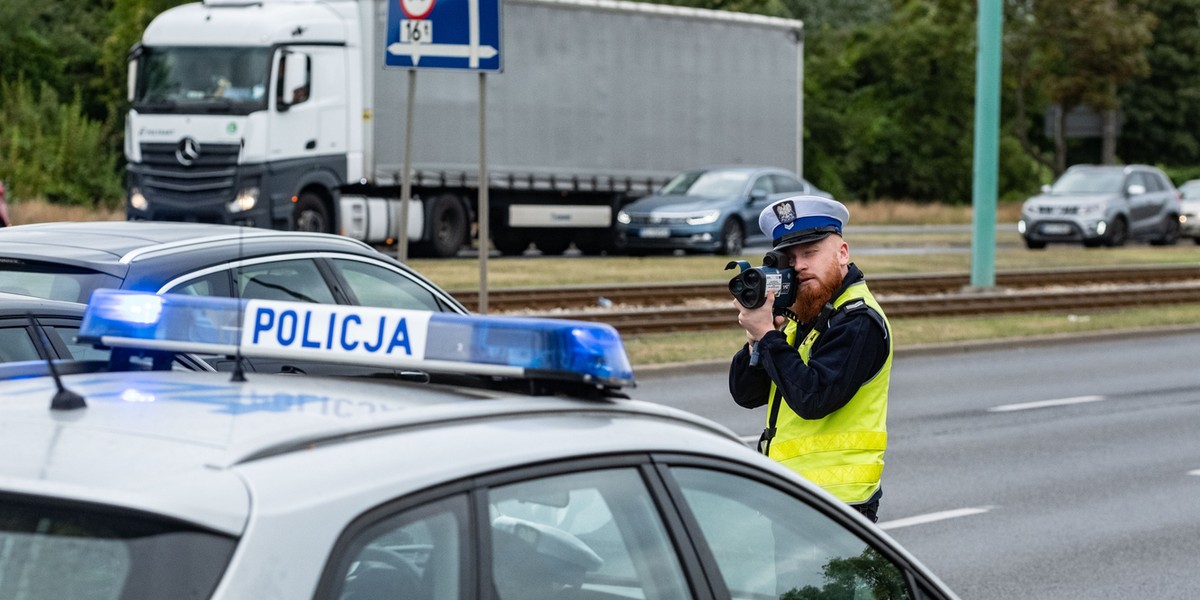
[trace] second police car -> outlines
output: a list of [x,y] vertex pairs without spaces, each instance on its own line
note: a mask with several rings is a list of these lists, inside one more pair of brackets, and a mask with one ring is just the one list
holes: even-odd
[[302,353],[314,360],[392,364],[410,376],[387,382],[275,374],[162,371],[103,372],[0,380],[0,598],[238,598],[563,600],[782,598],[949,599],[955,595],[887,535],[814,486],[750,449],[724,427],[681,411],[623,398],[634,377],[618,335],[607,325],[556,320],[483,317],[402,310],[104,291],[94,294],[79,336],[111,349],[114,359],[190,351],[249,356]]

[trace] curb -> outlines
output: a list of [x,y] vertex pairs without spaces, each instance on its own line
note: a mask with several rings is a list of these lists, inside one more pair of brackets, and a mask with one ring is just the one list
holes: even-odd
[[[1063,334],[982,340],[975,340],[941,344],[929,344],[902,346],[895,348],[895,357],[931,356],[983,351],[1078,344],[1133,338],[1148,338],[1195,333],[1200,333],[1200,325],[1170,326],[1150,328],[1108,330],[1084,333]],[[717,370],[725,373],[729,366],[729,358],[642,365],[634,365],[635,376],[642,374],[661,376],[688,374]]]

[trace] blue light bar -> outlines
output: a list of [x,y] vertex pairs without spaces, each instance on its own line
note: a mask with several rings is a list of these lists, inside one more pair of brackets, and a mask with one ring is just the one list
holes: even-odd
[[634,384],[632,369],[617,331],[607,324],[543,318],[480,316],[369,307],[175,295],[161,295],[103,289],[93,292],[78,337],[109,346],[229,355],[239,352],[246,357],[278,358],[451,373],[465,373],[526,378],[565,379],[615,387]]

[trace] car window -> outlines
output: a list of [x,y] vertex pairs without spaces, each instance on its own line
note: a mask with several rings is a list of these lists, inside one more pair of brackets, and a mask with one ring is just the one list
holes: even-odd
[[93,290],[102,287],[119,288],[121,283],[119,278],[93,271],[62,266],[49,263],[18,262],[14,265],[6,265],[0,268],[0,291],[51,299],[75,302],[87,302]]
[[1144,173],[1140,172],[1132,172],[1126,182],[1126,191],[1133,185],[1141,185],[1146,191],[1150,191],[1152,189],[1150,186]]
[[806,191],[806,186],[800,181],[790,176],[779,174],[774,174],[770,176],[773,183],[775,193],[798,192],[802,192]]
[[0,328],[0,363],[33,360],[41,359],[27,327],[21,326]]
[[1122,183],[1125,179],[1121,171],[1110,169],[1079,169],[1066,171],[1053,185],[1051,194],[1077,194],[1118,193],[1123,192]]
[[346,282],[358,304],[373,307],[425,310],[440,312],[444,311],[432,291],[406,275],[375,264],[352,260],[340,259],[332,259],[331,262]]
[[550,477],[492,489],[487,496],[492,535],[492,578],[500,600],[526,600],[593,597],[675,600],[692,597],[677,557],[645,484],[634,468],[593,471]]
[[911,599],[903,570],[843,526],[799,499],[759,482],[727,473],[691,467],[676,467],[671,469],[714,557],[732,597],[736,599],[851,598],[858,600]]
[[722,196],[729,196],[742,194],[749,177],[747,172],[739,170],[712,170],[708,171],[693,171],[680,174],[663,186],[659,193],[663,195]]
[[143,518],[130,511],[103,510],[87,505],[56,506],[39,499],[0,495],[0,598],[23,600],[46,598],[85,598],[99,600],[134,598],[159,598],[202,599],[211,595],[235,548],[234,539],[180,525]]
[[110,356],[110,350],[96,348],[92,343],[80,343],[76,341],[79,329],[78,325],[71,326],[63,325],[53,325],[45,327],[56,332],[68,350],[71,358],[78,360],[108,360]]
[[774,185],[772,181],[772,177],[768,175],[763,175],[756,179],[752,188],[752,192],[759,191],[769,194],[775,193]]
[[331,304],[336,303],[332,293],[315,263],[306,259],[291,260],[248,265],[239,268],[237,274],[240,297],[248,299],[291,301]]
[[351,539],[346,553],[337,569],[333,593],[326,597],[350,600],[379,600],[392,599],[415,600],[455,600],[466,595],[463,583],[464,565],[468,564],[468,523],[466,498],[461,495],[402,512],[365,529]]
[[1164,190],[1165,186],[1157,174],[1150,172],[1143,172],[1142,174],[1146,184],[1147,191],[1155,192]]
[[229,273],[225,271],[219,271],[189,280],[165,291],[170,293],[199,296],[215,296],[222,297],[229,296]]

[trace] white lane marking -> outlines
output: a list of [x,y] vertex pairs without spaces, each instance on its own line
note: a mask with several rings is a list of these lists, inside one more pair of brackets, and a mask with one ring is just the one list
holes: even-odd
[[1196,469],[1198,470],[1193,470],[1188,472],[1187,474],[1190,475],[1196,476],[1200,476],[1200,469]]
[[924,524],[949,519],[962,517],[985,513],[996,507],[990,506],[981,506],[943,511],[882,522],[877,524],[878,527],[885,530],[895,529]]
[[1049,400],[993,406],[993,407],[986,409],[990,412],[1005,412],[1043,408],[1084,403],[1102,401],[1107,397],[1096,395],[1089,396],[1082,396]]

